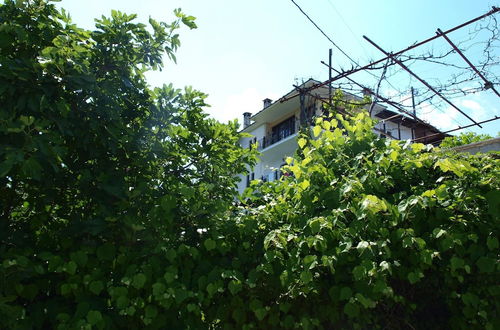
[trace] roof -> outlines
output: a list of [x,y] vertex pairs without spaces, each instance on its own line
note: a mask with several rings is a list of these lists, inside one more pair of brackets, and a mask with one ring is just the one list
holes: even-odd
[[[387,119],[392,122],[397,123],[410,128],[417,128],[431,131],[433,133],[441,133],[423,141],[426,143],[435,143],[443,139],[445,137],[450,135],[444,134],[438,129],[430,124],[419,119],[416,120],[407,115],[388,110],[386,106],[376,103],[377,107],[381,110],[374,115],[381,119]],[[298,107],[299,100],[295,97],[301,93],[297,92],[297,87],[308,88],[321,83],[321,82],[311,78],[299,86],[296,86],[290,91],[280,98],[251,116],[250,118],[253,122],[248,126],[240,130],[240,132],[252,130],[262,116],[266,113],[271,112],[279,108],[279,104],[290,102],[296,103]],[[363,100],[360,96],[345,91],[341,91],[348,97],[357,100]],[[321,86],[325,91],[328,87]],[[319,93],[317,96],[322,98]]]

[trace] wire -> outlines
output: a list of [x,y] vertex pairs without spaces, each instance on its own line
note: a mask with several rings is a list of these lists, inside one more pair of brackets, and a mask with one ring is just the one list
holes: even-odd
[[[292,2],[300,11],[323,35],[337,49],[344,55],[353,63],[358,66],[358,69],[352,69],[345,77],[350,74],[360,71],[362,69],[366,70],[367,66],[362,67],[352,58],[335,43],[309,16],[294,0],[291,0]],[[392,58],[397,57],[411,49],[415,48],[424,44],[439,37],[434,36],[404,49],[394,54],[387,56]],[[462,24],[450,30],[446,31],[447,33],[454,31],[463,27],[480,19],[493,14],[499,11],[500,9],[496,7],[493,7],[493,10],[484,15],[472,20]],[[377,91],[380,87],[380,85],[386,73],[388,67],[387,62],[383,69],[382,75],[379,80],[378,77],[369,71],[364,71],[367,73],[378,79]],[[433,91],[435,90],[427,84],[425,84],[426,86],[437,94],[455,108],[448,100],[437,92]],[[385,76],[385,81],[392,87],[397,90],[388,80]],[[467,117],[472,120],[475,124],[479,126],[475,121],[458,109],[457,109]],[[371,63],[371,65],[376,64],[380,62],[385,59],[382,59],[375,62]],[[447,114],[438,107],[436,109],[444,114]],[[321,83],[316,88],[324,85],[326,83]],[[456,118],[451,117],[452,120],[456,122]],[[363,37],[372,43],[367,37]],[[410,77],[410,84],[412,83],[412,79]],[[328,82],[331,85],[331,78]],[[285,99],[282,99],[281,102],[285,101]],[[343,77],[337,77],[338,79]],[[390,104],[393,106],[395,104]],[[404,67],[404,66],[398,63],[399,64]]]
[[[350,56],[343,50],[326,34],[302,8],[293,0],[290,1],[300,10],[300,11],[324,36],[332,43],[332,45],[336,48],[344,55],[353,63],[360,68],[360,64]],[[380,77],[378,77],[373,73],[369,71],[365,71],[369,74],[374,77],[378,79]],[[396,87],[392,85],[388,80],[387,82],[392,88],[396,89]]]
[[304,11],[294,0],[290,0],[312,24],[332,43],[333,47],[334,46],[344,55],[355,64],[359,66],[360,65],[345,52],[328,36]]
[[346,21],[341,14],[330,0],[326,0],[339,17],[347,28],[351,33],[354,38],[358,44],[365,52],[366,53],[368,53],[364,46],[362,44],[359,40],[359,39],[353,31],[349,25]]

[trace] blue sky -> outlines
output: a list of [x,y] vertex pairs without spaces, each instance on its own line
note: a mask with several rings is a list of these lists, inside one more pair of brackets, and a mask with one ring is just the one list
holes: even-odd
[[[146,22],[149,16],[169,22],[173,19],[172,9],[181,7],[184,12],[197,18],[198,30],[181,30],[181,46],[177,54],[178,64],[166,63],[165,71],[152,73],[148,77],[150,84],[155,86],[170,82],[179,87],[190,85],[208,94],[208,103],[212,105],[207,111],[215,118],[224,121],[240,118],[243,112],[258,112],[262,107],[262,100],[267,97],[275,100],[292,89],[292,84],[311,78],[325,80],[328,76],[327,68],[319,62],[328,58],[328,49],[333,46],[300,12],[290,0],[260,0],[248,1],[226,0],[174,0],[170,1],[152,0],[131,1],[127,0],[89,0],[85,1],[63,0],[59,5],[68,10],[76,23],[85,28],[93,28],[93,19],[110,13],[111,9],[138,14],[138,20]],[[295,0],[339,46],[361,65],[383,56],[363,39],[361,35],[366,35],[389,51],[395,51],[434,35],[437,28],[448,29],[485,13],[493,6],[499,6],[498,1],[486,0],[422,0],[418,1],[396,0],[373,1],[365,0],[340,1],[336,0]],[[453,101],[477,121],[500,115],[500,100],[490,90]],[[422,117],[438,127],[448,129],[468,123],[466,118],[446,106],[435,107],[428,105],[418,110]],[[350,68],[352,64],[344,55],[334,49],[333,63],[335,68]],[[414,69],[431,81],[438,72],[433,68],[417,63]],[[496,135],[500,128],[500,120],[485,125],[481,132]],[[355,78],[362,83],[373,87],[377,80],[367,75],[360,75]],[[413,84],[419,88],[418,82],[395,77],[391,82],[395,85]],[[426,48],[440,51],[447,48],[444,42],[436,42]],[[464,30],[449,35],[457,42],[465,38]],[[392,87],[387,85],[380,88],[386,96],[392,93]],[[476,60],[476,54],[470,53],[471,60]],[[497,66],[493,74],[500,75]],[[449,73],[442,71],[441,76]]]

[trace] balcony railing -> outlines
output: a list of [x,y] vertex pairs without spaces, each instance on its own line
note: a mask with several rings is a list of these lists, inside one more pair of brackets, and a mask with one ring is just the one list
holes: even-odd
[[248,148],[251,149],[256,142],[257,144],[257,150],[262,150],[290,136],[298,132],[300,126],[300,122],[298,118],[295,118],[292,125],[289,126],[284,129],[279,130],[276,132],[267,134],[267,135],[259,139],[255,138],[251,139],[249,142]]

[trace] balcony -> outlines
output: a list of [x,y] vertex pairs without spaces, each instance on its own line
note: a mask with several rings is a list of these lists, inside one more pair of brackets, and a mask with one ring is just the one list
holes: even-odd
[[294,117],[290,117],[290,118],[277,125],[272,128],[272,131],[265,136],[259,139],[255,138],[250,140],[248,148],[252,148],[255,143],[257,143],[257,150],[261,151],[262,150],[283,140],[297,133],[300,126],[300,122],[298,118]]

